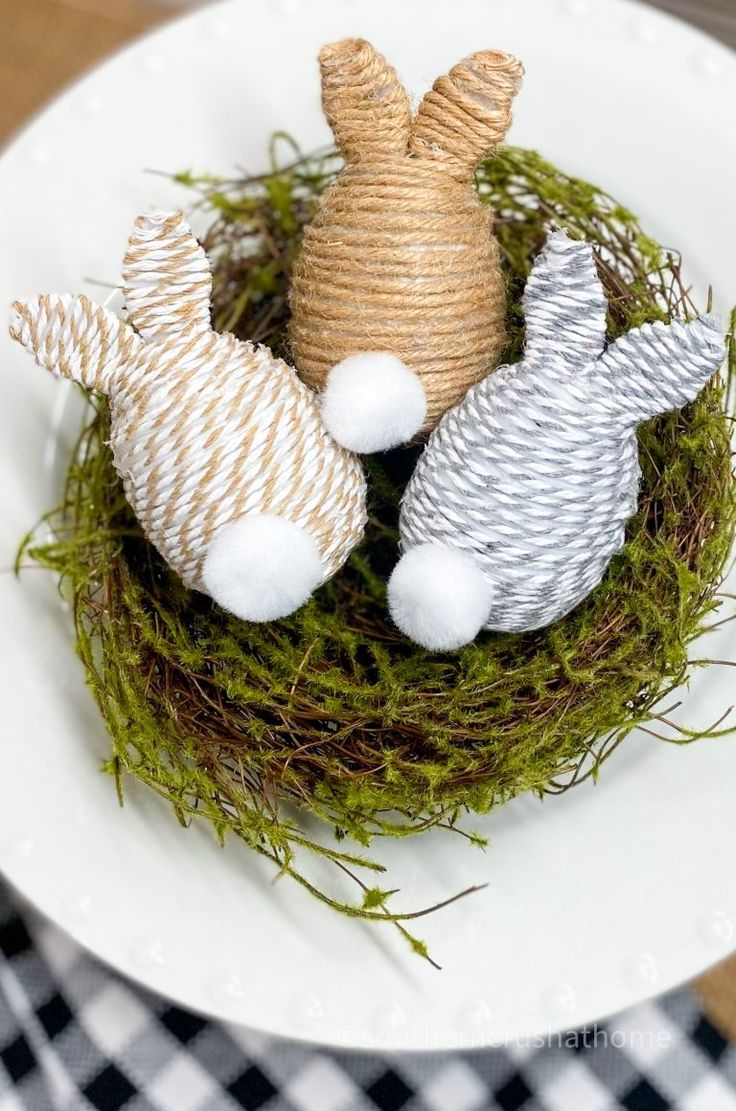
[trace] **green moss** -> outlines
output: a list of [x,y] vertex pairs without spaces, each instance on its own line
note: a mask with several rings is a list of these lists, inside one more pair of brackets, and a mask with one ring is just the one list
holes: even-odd
[[[195,816],[209,819],[220,838],[235,834],[341,911],[373,920],[392,920],[421,955],[427,954],[388,907],[392,893],[362,883],[355,868],[381,869],[359,850],[345,852],[345,836],[366,847],[376,834],[405,837],[437,824],[453,830],[464,811],[483,813],[523,791],[554,792],[599,772],[602,762],[636,724],[650,722],[656,702],[688,678],[688,644],[713,620],[736,517],[725,384],[717,380],[690,407],[646,425],[640,435],[643,482],[640,511],[629,527],[627,544],[593,596],[550,630],[517,636],[485,635],[455,655],[431,656],[400,638],[387,617],[384,593],[387,574],[396,558],[397,503],[417,452],[398,452],[368,460],[371,520],[366,541],[346,568],[294,617],[268,626],[244,625],[183,588],[144,539],[124,499],[107,447],[109,414],[102,399],[92,399],[93,415],[70,465],[63,503],[50,517],[55,539],[28,538],[22,556],[55,571],[72,603],[79,652],[112,739],[111,771],[120,789],[130,773],[168,799],[183,824]],[[533,152],[510,148],[478,171],[479,192],[495,208],[509,294],[507,361],[517,359],[524,336],[520,300],[526,276],[550,226],[563,226],[596,244],[610,304],[609,338],[645,321],[692,311],[676,260],[642,232],[634,216],[592,185],[564,175]],[[205,242],[215,266],[215,324],[287,354],[288,276],[302,229],[339,164],[333,153],[280,168],[274,151],[271,172],[241,183],[179,174],[213,217]],[[363,888],[355,906],[310,886],[298,861],[305,848],[329,856]],[[316,844],[300,828],[299,806],[330,823],[338,837],[331,848]],[[670,724],[668,739],[688,742],[696,735]]]

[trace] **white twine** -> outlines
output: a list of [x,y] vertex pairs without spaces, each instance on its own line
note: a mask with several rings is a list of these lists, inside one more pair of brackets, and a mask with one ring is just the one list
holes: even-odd
[[724,344],[717,319],[706,315],[691,323],[649,324],[634,330],[604,351],[606,303],[590,246],[553,233],[536,262],[525,291],[526,341],[524,357],[517,365],[503,367],[470,389],[464,400],[446,414],[430,438],[404,494],[399,522],[402,550],[433,542],[470,555],[491,587],[491,610],[482,626],[489,629],[516,632],[544,627],[568,613],[600,582],[614,553],[622,547],[626,522],[636,510],[640,473],[635,429],[642,421],[691,401],[717,369],[724,356]]
[[115,466],[122,479],[127,497],[149,539],[190,588],[203,589],[202,568],[208,547],[224,526],[254,514],[277,515],[303,528],[315,542],[327,577],[338,569],[361,538],[366,518],[364,477],[359,461],[330,438],[323,426],[314,394],[299,379],[293,369],[264,349],[212,331],[210,324],[211,276],[207,259],[181,214],[138,218],[124,262],[124,291],[127,309],[138,331],[84,297],[45,295],[27,303],[16,303],[12,334],[49,370],[109,395],[111,410],[111,443]]

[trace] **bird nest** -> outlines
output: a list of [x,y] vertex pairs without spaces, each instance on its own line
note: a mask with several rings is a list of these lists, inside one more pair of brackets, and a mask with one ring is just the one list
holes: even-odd
[[[728,722],[696,735],[661,709],[662,699],[689,677],[688,646],[706,628],[724,619],[720,589],[736,517],[727,399],[730,373],[725,373],[684,410],[650,422],[639,433],[643,480],[638,513],[600,588],[570,615],[549,629],[521,635],[484,634],[458,653],[431,656],[402,637],[386,614],[385,583],[397,556],[398,504],[418,451],[405,450],[367,459],[370,522],[364,543],[338,575],[294,616],[269,625],[246,624],[218,609],[206,596],[187,591],[146,541],[125,500],[109,451],[109,418],[105,401],[91,397],[92,413],[69,466],[62,503],[49,517],[53,533],[38,531],[24,542],[21,558],[52,568],[71,602],[79,654],[113,742],[107,765],[122,793],[125,775],[133,775],[167,799],[184,825],[196,816],[210,820],[221,839],[233,833],[340,911],[395,923],[421,955],[429,955],[404,925],[411,913],[394,911],[393,896],[369,878],[382,867],[362,849],[377,835],[403,836],[441,825],[459,833],[469,812],[484,813],[521,792],[556,793],[591,776],[636,725],[677,744],[724,733]],[[529,268],[551,228],[562,227],[594,244],[609,303],[609,340],[642,323],[695,312],[681,278],[679,258],[644,234],[634,216],[594,186],[563,173],[531,151],[507,148],[478,170],[479,195],[494,207],[508,291],[508,346],[504,362],[518,359],[524,335],[520,300]],[[238,180],[176,175],[211,221],[203,241],[213,264],[215,327],[267,345],[287,358],[288,287],[291,268],[316,200],[341,165],[333,152],[279,165],[272,151],[272,168],[261,177]],[[306,878],[303,853],[312,851],[328,857],[358,883],[355,902],[345,901]],[[337,838],[315,838],[300,817],[305,809],[330,824]]]

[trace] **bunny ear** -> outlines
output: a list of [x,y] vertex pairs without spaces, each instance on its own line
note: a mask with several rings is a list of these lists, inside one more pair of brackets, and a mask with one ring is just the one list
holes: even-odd
[[602,283],[598,275],[592,248],[588,242],[570,240],[565,230],[550,233],[542,250],[537,257],[527,281],[523,298],[525,321],[525,355],[548,361],[552,359],[563,360],[567,365],[588,366],[601,355],[605,344],[607,303]]
[[470,56],[454,67],[448,75],[438,78],[421,103],[411,130],[409,149],[415,157],[444,163],[452,176],[470,180],[478,163],[493,152],[506,136],[512,120],[510,105],[520,86],[524,67],[514,56],[497,51],[483,51]]
[[366,40],[347,39],[323,47],[319,56],[322,81],[322,99],[324,111],[341,152],[348,162],[389,154],[405,153],[412,119],[410,104],[406,93],[394,69]]
[[55,374],[64,376],[90,389],[111,393],[118,373],[135,360],[142,347],[141,340],[130,327],[108,310],[93,303],[86,296],[42,295],[28,302],[14,302],[9,334],[35,356],[37,363]]
[[203,332],[210,329],[210,302],[212,283],[210,267],[205,253],[193,235],[181,212],[168,214],[140,216],[136,221],[123,264],[123,290],[127,309],[138,331],[148,340],[165,339],[184,331]]
[[611,344],[592,369],[589,381],[596,399],[603,403],[609,413],[631,428],[654,416],[678,409],[692,401],[715,373],[725,358],[726,348],[719,319],[714,315],[703,315],[690,322],[675,320],[668,324],[660,322],[649,323],[631,331]]

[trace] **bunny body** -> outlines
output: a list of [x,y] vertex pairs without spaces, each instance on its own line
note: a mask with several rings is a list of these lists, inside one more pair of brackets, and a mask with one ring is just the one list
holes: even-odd
[[111,449],[129,501],[149,539],[188,586],[208,593],[240,616],[257,620],[283,615],[305,600],[311,591],[339,568],[361,537],[366,517],[364,476],[358,460],[334,442],[323,427],[314,395],[298,378],[293,369],[264,349],[212,331],[209,321],[210,274],[207,260],[179,213],[166,218],[139,218],[124,262],[125,303],[141,334],[83,297],[42,297],[28,304],[17,304],[12,333],[49,369],[109,395],[111,413]]
[[[473,55],[436,82],[413,117],[407,96],[393,69],[365,41],[351,40],[325,48],[321,54],[324,109],[347,164],[321,199],[294,268],[291,297],[291,342],[298,371],[308,384],[329,394],[331,370],[345,359],[364,353],[386,352],[400,360],[422,383],[427,403],[411,433],[430,431],[447,409],[462,398],[469,387],[495,367],[504,344],[505,291],[491,208],[480,201],[472,179],[476,165],[503,140],[510,123],[510,104],[521,80],[522,66],[513,57],[492,50]],[[392,410],[401,410],[402,393],[380,389],[372,407],[369,395],[357,396],[368,425],[378,428],[392,421]],[[336,437],[347,443],[327,403],[324,417]],[[370,375],[371,365],[367,363],[355,372]]]
[[480,627],[509,632],[537,629],[556,621],[578,605],[601,580],[613,555],[623,546],[626,522],[636,511],[640,476],[636,429],[643,420],[691,401],[716,370],[725,352],[717,322],[707,316],[694,322],[644,325],[604,350],[606,302],[589,246],[558,234],[551,236],[528,281],[524,302],[527,327],[526,350],[520,363],[502,368],[469,391],[464,401],[447,413],[434,432],[405,491],[399,524],[404,555],[389,584],[389,603],[399,626],[428,648],[452,648],[471,640]]
[[497,363],[505,341],[505,294],[491,210],[467,184],[448,177],[440,164],[401,157],[384,163],[348,166],[323,196],[319,210],[307,230],[293,279],[291,341],[300,376],[317,391],[324,388],[330,370],[344,359],[362,352],[386,351],[400,359],[421,379],[427,399],[423,430],[429,432],[446,410],[459,401],[472,383],[484,377]]
[[147,344],[119,382],[111,383],[112,453],[130,503],[151,541],[189,587],[206,591],[202,568],[213,538],[228,523],[260,513],[284,517],[306,530],[318,545],[326,579],[345,562],[364,523],[364,480],[357,460],[332,442],[322,426],[312,393],[297,379],[294,370],[263,349],[212,333],[189,342],[187,355],[197,367],[196,374],[181,375],[182,352],[168,342]]

